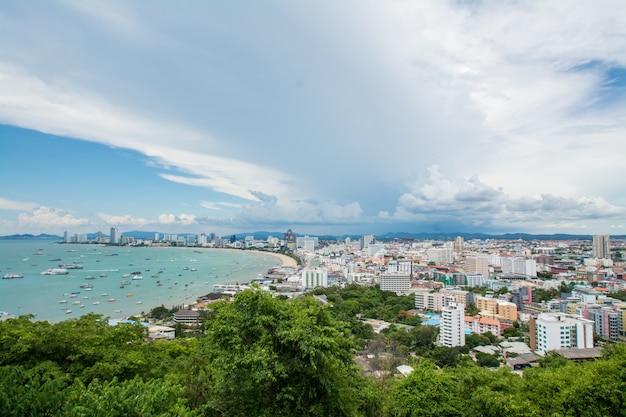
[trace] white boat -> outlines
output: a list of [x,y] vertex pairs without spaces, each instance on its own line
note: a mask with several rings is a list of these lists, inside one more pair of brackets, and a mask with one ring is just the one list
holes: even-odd
[[98,305],[101,303],[98,301],[91,303],[94,305]]
[[3,276],[3,279],[10,279],[23,278],[24,276],[24,275],[16,273],[8,273]]
[[41,275],[66,275],[70,272],[67,269],[63,268],[51,268],[41,272]]

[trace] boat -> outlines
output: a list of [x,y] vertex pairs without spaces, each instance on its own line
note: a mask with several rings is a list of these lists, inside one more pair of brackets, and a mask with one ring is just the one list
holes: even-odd
[[71,263],[73,264],[61,264],[60,263],[59,268],[70,269],[83,269],[84,267],[83,265],[75,263]]
[[193,271],[197,271],[197,268],[192,268],[189,270]]
[[104,297],[108,296],[108,293],[103,293],[100,295]]
[[102,273],[101,272],[100,277],[106,277],[109,276],[105,273]]
[[137,276],[133,276],[132,279],[133,280],[142,280],[143,278],[143,276],[141,275],[135,275]]
[[136,304],[142,304],[142,301],[137,301]]
[[94,286],[93,284],[87,283],[83,283],[85,284],[81,284],[80,287],[81,288],[85,289],[89,288],[93,288]]
[[126,293],[126,297],[131,297],[134,295],[132,293],[128,293],[127,295]]
[[109,299],[108,298],[107,302],[115,302],[115,299],[113,298]]
[[66,275],[69,273],[67,269],[63,268],[51,268],[41,272],[41,275]]
[[97,279],[95,278],[97,277],[93,276],[90,275],[85,278],[88,280],[92,280]]
[[120,283],[123,285],[127,285],[131,284],[131,282],[127,280],[124,280]]
[[82,304],[81,303],[81,301],[76,301],[74,302],[73,303],[73,304],[78,305]]
[[67,314],[71,314],[72,312],[73,311],[69,309],[64,312]]
[[101,303],[98,301],[96,301],[91,304],[95,305],[99,305]]
[[66,304],[67,302],[67,300],[60,300],[59,303],[62,304]]
[[130,274],[126,273],[121,277],[125,278],[130,277]]
[[24,275],[17,273],[8,273],[3,276],[3,279],[12,279],[23,278],[24,276]]
[[160,276],[157,274],[152,274],[151,277],[153,278],[157,278]]
[[115,313],[121,313],[121,310],[114,310]]
[[141,271],[134,271],[130,274],[135,275],[141,275]]

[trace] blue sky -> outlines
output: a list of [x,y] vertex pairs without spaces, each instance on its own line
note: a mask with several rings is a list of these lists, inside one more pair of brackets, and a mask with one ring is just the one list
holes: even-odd
[[530,1],[514,2],[400,1],[268,1],[264,2],[68,1],[2,1],[0,9],[0,234],[108,231],[112,225],[124,230],[225,234],[291,228],[299,233],[323,234],[450,231],[626,234],[626,3],[619,1]]

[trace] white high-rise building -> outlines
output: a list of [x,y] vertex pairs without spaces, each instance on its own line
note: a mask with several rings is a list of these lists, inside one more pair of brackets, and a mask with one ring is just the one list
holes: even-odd
[[600,259],[610,259],[610,235],[593,235],[592,252],[592,257]]
[[558,349],[571,348],[581,349],[594,347],[593,336],[593,330],[594,322],[580,317],[562,313],[540,313],[536,319],[530,323],[531,337],[531,348],[541,355],[545,355],[549,351]]
[[328,276],[327,269],[323,268],[317,268],[315,269],[303,269],[301,273],[301,283],[303,287],[311,289],[318,287],[322,287],[324,288],[328,287]]
[[440,341],[443,346],[450,347],[462,346],[465,345],[464,316],[464,305],[461,303],[451,303],[442,309],[440,324]]
[[120,235],[118,229],[114,227],[111,227],[110,232],[110,237],[109,242],[112,244],[119,244],[120,242]]

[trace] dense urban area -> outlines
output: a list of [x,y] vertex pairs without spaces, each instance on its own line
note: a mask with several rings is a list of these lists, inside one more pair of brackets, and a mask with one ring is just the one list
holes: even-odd
[[576,240],[468,239],[429,240],[412,238],[381,240],[372,235],[330,241],[289,232],[279,237],[220,238],[210,234],[181,236],[155,233],[150,239],[125,236],[112,227],[110,236],[64,235],[63,243],[130,245],[167,245],[271,251],[293,259],[244,284],[220,284],[188,306],[154,306],[148,314],[113,325],[94,313],[52,325],[27,316],[0,321],[0,415],[213,415],[217,416],[270,415],[469,416],[603,416],[626,415],[626,285],[624,279],[625,239],[601,235]]

